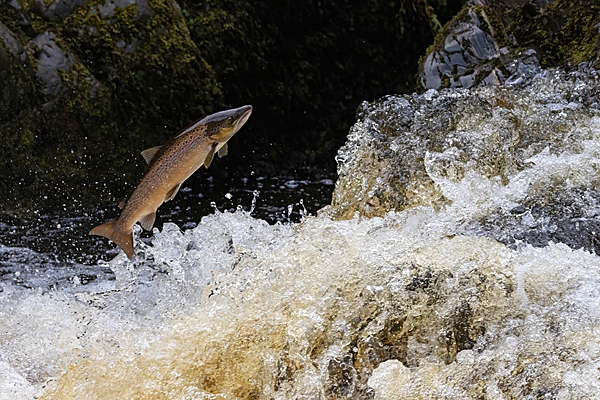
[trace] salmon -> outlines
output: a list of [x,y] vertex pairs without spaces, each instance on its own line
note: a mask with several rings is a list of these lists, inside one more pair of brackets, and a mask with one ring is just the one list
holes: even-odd
[[148,165],[139,183],[129,198],[118,206],[123,210],[118,218],[93,228],[88,234],[103,236],[117,244],[131,260],[134,253],[134,246],[132,230],[133,225],[138,222],[146,230],[151,230],[155,222],[157,209],[165,202],[173,199],[184,181],[203,165],[208,169],[216,152],[221,158],[227,154],[227,142],[246,123],[252,112],[252,106],[247,105],[239,108],[223,111],[210,115],[191,124],[163,145],[150,148],[141,153]]

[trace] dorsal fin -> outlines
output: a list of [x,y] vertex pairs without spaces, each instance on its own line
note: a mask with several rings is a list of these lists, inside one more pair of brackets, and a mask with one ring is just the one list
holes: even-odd
[[122,210],[123,210],[126,204],[127,200],[127,198],[122,199],[118,205],[118,208]]
[[226,141],[221,147],[218,152],[219,158],[221,158],[227,155],[228,153],[228,145]]
[[208,154],[205,159],[204,164],[205,168],[208,168],[210,165],[214,156],[214,153],[216,148],[218,144],[216,142],[211,148]]
[[147,163],[150,164],[150,163],[158,151],[160,150],[161,146],[154,146],[156,147],[149,148],[141,152],[141,154]]

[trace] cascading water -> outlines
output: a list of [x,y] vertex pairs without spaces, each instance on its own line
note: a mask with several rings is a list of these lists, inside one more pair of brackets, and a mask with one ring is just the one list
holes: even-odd
[[483,399],[594,398],[600,390],[600,259],[595,255],[598,242],[600,144],[599,87],[594,71],[583,68],[572,74],[532,68],[511,79],[512,85],[387,98],[361,107],[359,117],[338,157],[340,176],[331,206],[297,224],[268,224],[244,211],[217,213],[204,217],[195,228],[182,230],[172,223],[155,232],[150,244],[140,242],[132,262],[121,253],[108,264],[117,278],[82,291],[76,282],[53,290],[29,289],[4,283],[0,295],[0,396],[13,399],[156,398],[185,399],[339,399]]

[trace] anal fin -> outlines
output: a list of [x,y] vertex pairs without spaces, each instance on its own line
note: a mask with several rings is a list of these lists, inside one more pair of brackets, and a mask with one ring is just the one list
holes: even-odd
[[146,215],[139,220],[140,223],[143,229],[147,230],[147,231],[151,230],[155,221],[156,216],[156,212],[153,212]]
[[164,202],[169,201],[173,199],[177,193],[181,185],[181,183],[180,183],[176,185],[175,185],[165,196]]

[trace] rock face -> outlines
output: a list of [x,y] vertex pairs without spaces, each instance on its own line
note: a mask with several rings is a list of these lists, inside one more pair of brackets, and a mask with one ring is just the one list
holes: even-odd
[[117,183],[125,176],[134,182],[140,171],[134,164],[124,167],[132,153],[164,141],[176,129],[214,109],[220,100],[220,91],[212,71],[191,39],[178,5],[171,0],[107,1],[103,3],[82,0],[30,1],[14,0],[0,4],[0,74],[3,84],[0,100],[1,151],[0,168],[3,172],[0,185],[4,197],[1,202],[5,212],[19,208],[19,199],[26,201],[35,198],[38,207],[43,208],[45,203],[57,204],[72,203],[92,192],[100,196],[110,196],[111,187],[104,187],[107,181]]
[[583,62],[597,62],[600,39],[598,28],[600,21],[600,8],[596,2],[587,0],[568,1],[562,0],[538,1],[505,1],[470,0],[463,9],[444,29],[421,62],[420,73],[420,83],[425,89],[454,88],[469,88],[475,86],[499,85],[515,72],[511,69],[512,59],[521,58],[536,57],[543,67],[555,67],[572,68]]
[[502,53],[509,52],[506,48],[500,48],[493,36],[494,31],[486,15],[482,10],[479,14],[472,8],[468,8],[466,15],[453,26],[450,33],[446,34],[436,50],[430,52],[427,56],[422,67],[421,85],[426,88],[438,89],[442,87],[463,87],[468,88],[478,84],[487,85],[500,83],[504,77],[500,69],[493,67],[491,61],[496,61]]
[[[334,192],[332,205],[326,212],[338,218],[352,218],[355,214],[371,217],[422,206],[453,207],[467,200],[462,196],[475,187],[482,197],[486,191],[506,191],[506,196],[493,202],[468,200],[476,205],[460,223],[462,232],[479,232],[506,243],[521,241],[542,246],[551,241],[566,243],[577,248],[582,247],[590,251],[600,251],[596,235],[600,228],[596,219],[599,196],[597,188],[600,183],[595,160],[598,142],[598,73],[587,65],[572,73],[544,70],[517,61],[513,68],[527,73],[508,77],[512,85],[464,90],[430,90],[421,95],[390,96],[373,103],[364,103],[358,112],[359,120],[351,130],[346,145],[341,148],[337,157],[339,178]],[[551,161],[559,159],[549,170],[543,170]]]

